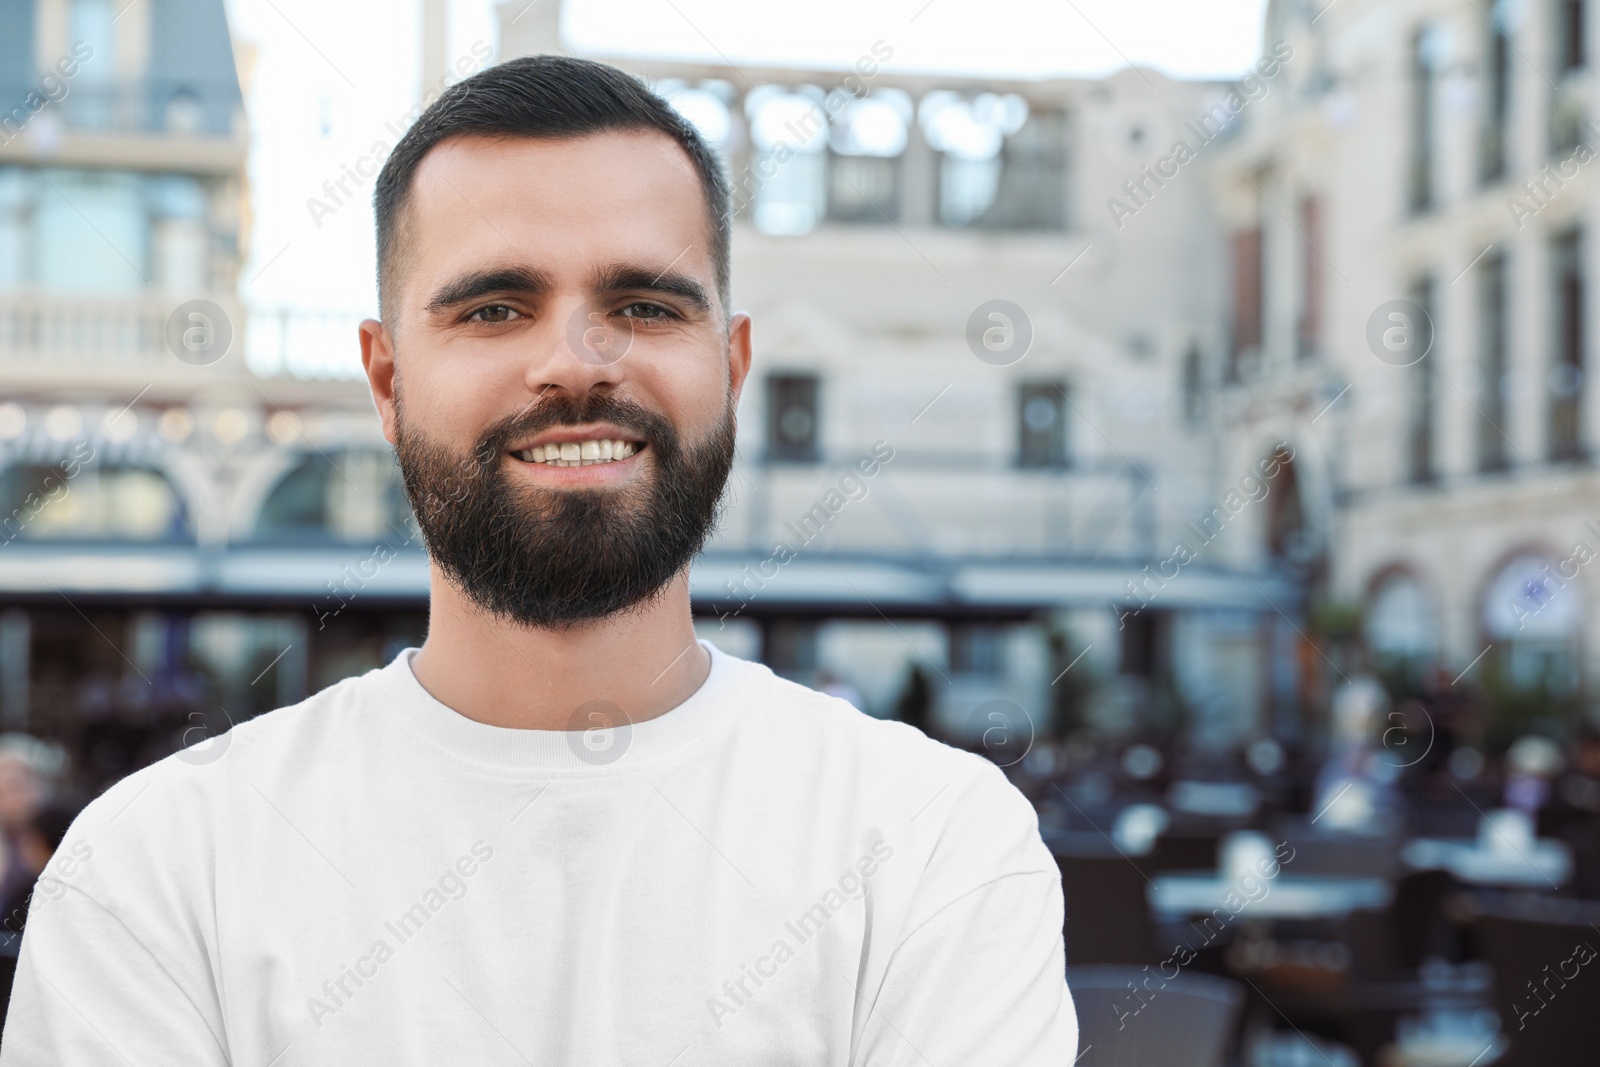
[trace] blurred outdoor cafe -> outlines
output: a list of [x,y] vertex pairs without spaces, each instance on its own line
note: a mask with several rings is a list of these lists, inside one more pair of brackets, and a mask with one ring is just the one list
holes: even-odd
[[1222,755],[1155,743],[1038,742],[990,752],[1034,804],[1064,881],[1066,959],[1081,1029],[1079,1065],[1474,1067],[1594,1063],[1600,1043],[1600,966],[1590,967],[1600,943],[1600,732],[1580,724],[1565,747],[1534,733],[1517,738],[1502,757],[1488,758],[1464,736],[1466,710],[1442,682],[1424,699],[1395,702],[1371,676],[1356,676],[1334,692],[1328,744],[1312,757],[1263,737]]

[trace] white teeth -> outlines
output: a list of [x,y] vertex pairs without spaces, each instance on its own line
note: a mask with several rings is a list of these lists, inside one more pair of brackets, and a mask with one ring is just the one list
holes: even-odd
[[555,466],[585,466],[630,458],[637,450],[637,446],[631,442],[611,439],[593,439],[580,442],[551,443],[527,449],[516,454],[525,461]]

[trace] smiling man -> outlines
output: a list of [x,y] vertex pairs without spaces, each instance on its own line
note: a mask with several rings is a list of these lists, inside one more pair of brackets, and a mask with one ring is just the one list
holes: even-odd
[[161,1064],[292,1067],[311,1064],[1008,1065],[1066,1066],[1076,1055],[1077,1024],[1065,981],[1061,881],[1030,806],[991,763],[792,683],[694,636],[687,569],[712,529],[734,454],[735,409],[751,365],[751,319],[729,311],[729,195],[719,164],[690,126],[629,75],[572,58],[535,57],[502,64],[455,85],[425,112],[388,160],[376,186],[381,320],[362,324],[362,362],[431,559],[430,627],[423,646],[128,777],[89,806],[65,838],[84,856],[30,914],[0,1054],[1,1066]]

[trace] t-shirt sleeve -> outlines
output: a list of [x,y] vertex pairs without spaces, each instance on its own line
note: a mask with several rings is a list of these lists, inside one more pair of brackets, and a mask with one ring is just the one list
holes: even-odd
[[1077,1055],[1078,1025],[1066,978],[1063,938],[1064,903],[1059,868],[1042,842],[1031,806],[991,764],[969,790],[952,799],[953,814],[923,874],[923,906],[891,955],[883,981],[876,990],[859,990],[857,1012],[864,1017],[854,1067],[954,1067],[980,1063],[997,1067],[1069,1067]]
[[183,1064],[187,1067],[227,1067],[228,1059],[213,1027],[221,1024],[213,993],[185,987],[147,944],[110,911],[81,891],[69,889],[59,899],[37,900],[28,917],[0,1047],[0,1067],[125,1067],[129,1064]]

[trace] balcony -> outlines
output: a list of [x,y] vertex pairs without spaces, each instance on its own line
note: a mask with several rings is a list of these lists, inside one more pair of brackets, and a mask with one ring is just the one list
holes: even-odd
[[[152,374],[164,371],[177,375],[206,364],[203,356],[181,361],[167,343],[168,322],[184,299],[179,296],[146,295],[117,298],[88,298],[63,295],[0,292],[0,379],[15,388],[35,381],[41,386],[60,385],[66,371],[75,381],[115,387],[125,378],[142,386],[151,382]],[[224,328],[232,333],[228,353],[209,369],[214,373],[232,373],[244,365],[238,355],[245,320],[243,307],[232,297],[215,294],[210,301],[222,310],[226,321],[198,325],[215,331],[213,342]],[[92,371],[94,380],[81,376]]]
[[105,166],[144,170],[182,170],[222,174],[241,170],[247,154],[242,102],[236,82],[158,78],[106,83],[60,82],[63,91],[34,111],[22,102],[39,97],[37,85],[16,80],[13,73],[10,80],[0,81],[0,162],[43,162],[63,166]]

